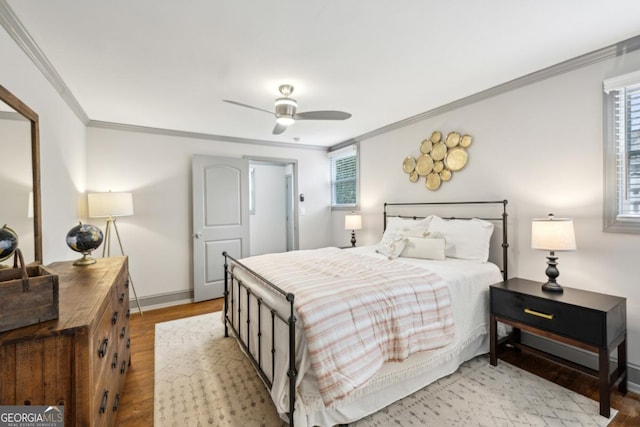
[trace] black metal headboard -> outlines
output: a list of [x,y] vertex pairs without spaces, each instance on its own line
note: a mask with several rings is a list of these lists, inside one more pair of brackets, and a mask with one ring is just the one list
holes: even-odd
[[415,208],[429,206],[438,206],[442,207],[453,206],[493,205],[500,209],[499,205],[501,205],[501,214],[498,216],[491,215],[487,216],[486,215],[442,216],[445,219],[469,219],[476,218],[488,221],[500,221],[502,228],[502,240],[501,244],[502,250],[502,266],[501,270],[504,280],[508,280],[508,251],[509,245],[508,240],[507,219],[508,215],[506,209],[508,202],[506,199],[499,201],[474,201],[452,202],[426,202],[404,203],[384,203],[383,224],[383,228],[386,229],[387,221],[388,217],[411,218],[415,220],[425,218],[428,214],[415,216],[406,214],[390,215],[388,212],[388,207],[400,207]]

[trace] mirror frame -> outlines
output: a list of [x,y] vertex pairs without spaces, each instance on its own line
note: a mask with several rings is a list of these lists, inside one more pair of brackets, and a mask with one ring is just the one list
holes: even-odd
[[30,121],[31,135],[32,178],[34,225],[34,249],[35,263],[40,265],[43,261],[42,254],[42,239],[41,196],[40,173],[40,165],[39,116],[18,98],[0,84],[0,99],[17,112]]

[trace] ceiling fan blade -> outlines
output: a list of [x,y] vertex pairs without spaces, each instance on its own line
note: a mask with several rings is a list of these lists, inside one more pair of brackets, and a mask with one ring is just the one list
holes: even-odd
[[299,120],[345,120],[353,116],[349,113],[338,111],[311,111],[309,112],[304,112],[298,113],[294,115],[294,119]]
[[223,102],[225,102],[229,103],[248,108],[256,110],[265,112],[270,114],[275,115],[275,113],[271,111],[266,110],[258,107],[256,107],[238,102],[230,100],[223,100]]
[[288,127],[289,126],[282,125],[277,123],[274,128],[272,133],[275,135],[277,135],[283,133]]

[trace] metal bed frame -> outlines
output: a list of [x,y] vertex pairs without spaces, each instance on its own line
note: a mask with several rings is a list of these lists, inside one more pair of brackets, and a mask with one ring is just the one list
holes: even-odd
[[[295,299],[295,294],[283,290],[224,251],[224,319],[225,337],[229,337],[229,328],[237,340],[241,347],[267,387],[271,390],[274,378],[276,354],[275,335],[276,321],[283,322],[288,329],[288,350],[289,408],[288,417],[290,426],[294,427],[294,418],[297,370],[295,364],[295,336],[296,318],[294,305]],[[401,206],[412,207],[426,206],[485,205],[502,205],[502,214],[498,217],[474,217],[489,221],[502,221],[502,251],[503,265],[501,269],[504,280],[508,278],[508,263],[507,219],[508,215],[506,211],[507,200],[501,201],[440,202],[396,203],[385,203],[383,215],[385,230],[388,217],[395,217],[420,219],[426,216],[388,215],[387,207]],[[288,308],[288,315],[283,315],[261,297],[255,294],[250,287],[235,275],[230,264],[240,267],[248,274],[276,293],[281,298],[286,301]],[[268,310],[270,317],[271,343],[263,343],[262,337],[263,333],[262,310]],[[258,342],[256,354],[251,350],[251,330],[252,314],[257,315],[258,329],[256,338]],[[263,345],[270,345],[271,363],[271,378],[265,371],[262,356]],[[235,301],[233,289],[236,285],[236,297],[240,299],[246,296],[246,329],[243,334],[241,322],[242,306],[241,301]],[[472,219],[463,217],[447,217],[444,219]],[[256,313],[251,312],[253,297],[254,303]]]

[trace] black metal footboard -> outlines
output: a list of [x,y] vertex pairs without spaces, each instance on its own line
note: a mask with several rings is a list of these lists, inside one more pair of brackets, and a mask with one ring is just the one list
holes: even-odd
[[[225,257],[224,268],[224,315],[225,337],[229,336],[228,329],[230,328],[268,389],[272,388],[275,374],[276,348],[276,322],[281,321],[288,327],[289,368],[287,374],[289,381],[289,426],[294,427],[294,417],[297,370],[295,364],[295,331],[296,319],[294,311],[294,294],[286,292],[281,289],[232,257],[226,251],[221,254]],[[287,302],[289,309],[288,317],[281,314],[234,274],[232,266],[236,266],[275,292],[277,296]],[[270,312],[270,322],[266,327],[270,328],[271,343],[263,343],[263,310]],[[262,353],[263,345],[270,345],[270,352],[271,360],[265,363],[271,363],[271,378],[266,372]],[[257,350],[252,350],[251,341],[252,337],[251,328],[251,321],[257,321]],[[241,298],[245,298],[245,306],[246,330],[242,332],[242,307]],[[255,313],[251,311],[251,306],[255,307]]]

